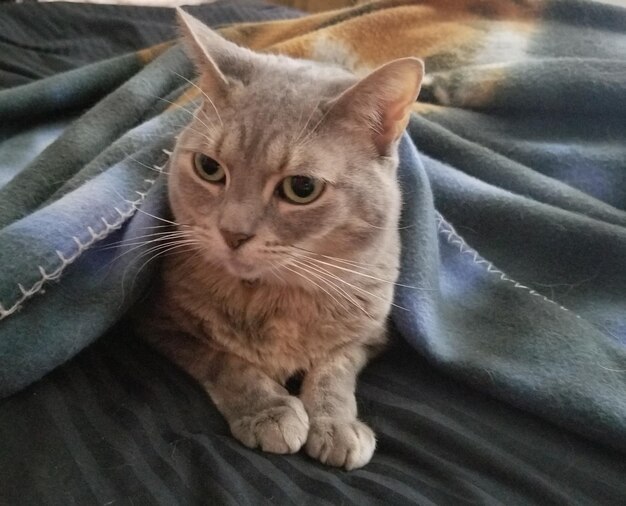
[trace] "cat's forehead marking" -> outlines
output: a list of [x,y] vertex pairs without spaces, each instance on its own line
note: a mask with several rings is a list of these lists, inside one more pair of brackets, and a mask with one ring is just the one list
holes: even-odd
[[[241,122],[229,123],[222,131],[219,139],[213,148],[224,163],[230,163],[237,166],[244,165],[261,167],[268,171],[274,171],[283,166],[288,165],[291,150],[289,141],[279,126],[273,125],[263,128],[242,120]],[[219,145],[219,153],[216,151]]]

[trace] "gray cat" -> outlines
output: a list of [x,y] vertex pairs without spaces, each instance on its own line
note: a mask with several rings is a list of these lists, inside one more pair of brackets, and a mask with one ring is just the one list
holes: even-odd
[[[366,465],[375,450],[375,435],[367,425],[357,419],[355,384],[358,373],[386,341],[386,324],[398,271],[400,246],[398,228],[401,199],[396,176],[398,142],[418,94],[423,74],[423,62],[414,58],[395,59],[360,80],[346,70],[282,56],[257,54],[227,41],[181,9],[178,15],[189,52],[199,69],[198,87],[205,100],[179,138],[169,163],[169,199],[178,230],[167,237],[175,247],[165,259],[140,326],[143,337],[199,381],[228,422],[234,437],[249,447],[275,453],[295,453],[304,446],[310,456],[326,464],[352,469]],[[290,395],[284,385],[297,372],[303,377],[299,396]]]

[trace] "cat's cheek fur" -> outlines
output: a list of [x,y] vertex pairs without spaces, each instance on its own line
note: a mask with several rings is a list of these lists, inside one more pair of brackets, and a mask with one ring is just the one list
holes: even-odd
[[314,206],[303,206],[299,209],[276,209],[273,230],[280,243],[291,245],[296,245],[306,243],[315,246],[326,235],[344,221],[348,211],[343,203],[335,199],[328,198]]

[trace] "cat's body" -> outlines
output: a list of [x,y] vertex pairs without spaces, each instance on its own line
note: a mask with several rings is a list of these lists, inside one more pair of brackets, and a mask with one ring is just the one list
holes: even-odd
[[[168,314],[178,328],[200,340],[208,340],[215,349],[234,354],[257,366],[273,379],[282,384],[296,372],[309,370],[317,363],[326,360],[329,355],[347,346],[379,348],[384,342],[385,329],[384,323],[388,308],[382,303],[359,293],[357,302],[377,318],[369,318],[352,305],[340,300],[338,295],[313,292],[305,287],[259,281],[251,284],[236,278],[217,267],[191,265],[191,252],[166,258],[161,270],[159,301],[159,314]],[[208,287],[203,298],[198,298],[197,287]],[[354,278],[351,282],[374,289],[373,283],[361,283]],[[391,286],[386,286],[384,291],[391,291]],[[389,271],[397,266],[391,265]]]
[[[305,445],[308,453],[324,462],[349,469],[365,465],[376,447],[373,432],[356,418],[355,378],[373,352],[383,346],[400,253],[398,229],[400,195],[395,176],[397,140],[420,86],[422,63],[413,59],[395,61],[361,81],[344,70],[281,57],[256,55],[226,42],[191,17],[180,12],[183,27],[201,73],[199,85],[206,100],[179,140],[169,163],[169,199],[179,231],[169,237],[182,241],[163,262],[161,273],[147,304],[141,330],[146,339],[199,380],[228,421],[234,436],[247,445],[278,453],[295,452]],[[304,375],[299,397],[289,395],[283,384],[296,372]]]

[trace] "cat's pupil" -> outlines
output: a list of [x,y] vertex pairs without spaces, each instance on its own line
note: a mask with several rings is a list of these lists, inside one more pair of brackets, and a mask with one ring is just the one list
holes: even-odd
[[305,198],[309,196],[314,192],[315,188],[315,183],[313,179],[305,176],[292,176],[290,184],[292,189],[295,195],[301,198]]
[[200,155],[200,164],[203,171],[208,175],[212,175],[216,174],[219,169],[219,165],[216,161],[209,157],[205,155]]

